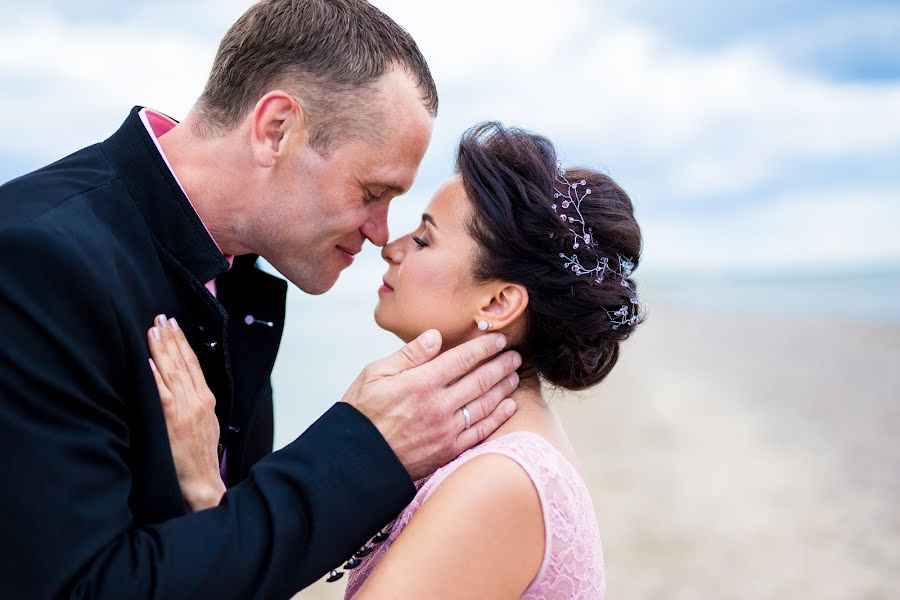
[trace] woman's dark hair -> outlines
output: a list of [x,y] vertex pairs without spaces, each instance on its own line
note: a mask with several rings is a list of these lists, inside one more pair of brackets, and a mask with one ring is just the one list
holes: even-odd
[[[560,173],[554,146],[547,138],[518,128],[508,128],[496,122],[479,124],[464,133],[459,146],[456,167],[473,208],[467,227],[479,246],[473,271],[477,281],[498,279],[525,286],[529,297],[524,334],[517,347],[523,358],[523,369],[536,374],[551,384],[576,391],[601,382],[618,360],[620,342],[626,339],[641,320],[642,311],[637,301],[636,286],[626,265],[637,268],[643,240],[628,195],[607,175],[584,169],[570,169]],[[563,219],[562,199],[553,195],[570,189],[561,177],[580,186],[576,190],[580,195],[589,190],[579,208],[590,237],[586,245],[569,228],[581,233],[580,226]],[[574,255],[587,270],[605,259],[610,266],[599,278],[587,273],[579,275],[566,258]]]

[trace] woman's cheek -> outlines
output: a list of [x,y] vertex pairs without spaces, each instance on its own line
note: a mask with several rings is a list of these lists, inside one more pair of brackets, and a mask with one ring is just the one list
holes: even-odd
[[415,309],[414,318],[423,322],[427,322],[429,327],[435,327],[446,321],[453,308],[452,301],[454,290],[449,282],[455,280],[439,269],[423,269],[416,272],[413,280],[407,279],[407,284],[412,283],[405,291],[410,292],[405,299],[409,307]]

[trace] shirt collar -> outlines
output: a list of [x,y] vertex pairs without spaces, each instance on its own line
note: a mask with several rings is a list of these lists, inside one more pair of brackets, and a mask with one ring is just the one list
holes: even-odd
[[148,131],[140,114],[144,107],[134,108],[118,130],[100,146],[120,176],[119,181],[127,189],[159,242],[170,255],[204,284],[228,270],[230,263],[220,250],[190,202],[159,148],[156,136]]
[[[210,237],[221,252],[221,248],[197,210],[177,176],[160,144],[159,139],[178,124],[175,120],[160,112],[147,108],[142,108],[138,113],[148,133],[160,155],[188,202],[197,214]],[[223,253],[226,259],[229,263],[229,265],[233,264],[234,256]]]

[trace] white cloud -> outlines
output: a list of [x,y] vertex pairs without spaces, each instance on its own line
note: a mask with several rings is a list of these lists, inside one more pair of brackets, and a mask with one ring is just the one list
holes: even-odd
[[126,23],[65,22],[53,13],[44,10],[29,12],[0,26],[0,81],[4,84],[0,95],[4,109],[0,115],[0,130],[4,154],[32,155],[41,160],[49,160],[105,137],[115,129],[133,105],[140,104],[156,107],[175,116],[184,116],[201,91],[217,47],[218,38],[196,36],[184,31],[169,32],[157,21],[147,19]]
[[763,205],[745,205],[736,209],[709,214],[702,219],[685,217],[650,218],[643,222],[646,244],[646,271],[793,271],[808,269],[840,272],[850,267],[880,267],[890,263],[900,264],[900,237],[897,233],[900,222],[900,184],[888,186],[849,186],[837,189],[812,189],[782,194]]
[[[790,68],[761,43],[737,42],[723,50],[706,52],[675,46],[653,31],[594,4],[569,2],[557,7],[492,3],[486,15],[480,1],[455,2],[435,19],[410,19],[408,26],[426,51],[445,99],[435,139],[448,147],[463,128],[487,117],[522,124],[546,133],[568,151],[563,154],[570,161],[605,166],[615,178],[620,171],[640,174],[626,186],[638,202],[647,242],[646,265],[651,268],[683,268],[686,255],[691,268],[777,268],[788,254],[800,265],[847,264],[857,260],[900,261],[900,238],[893,233],[900,225],[900,177],[881,186],[847,171],[838,189],[800,189],[787,193],[780,187],[800,170],[826,164],[867,163],[883,166],[900,155],[900,82],[833,82]],[[401,16],[401,2],[384,2],[387,11]],[[751,198],[742,206],[735,197]]]
[[[571,162],[605,167],[614,177],[627,172],[627,188],[637,200],[647,235],[648,261],[666,264],[667,249],[691,243],[734,261],[775,260],[758,246],[790,249],[799,241],[809,262],[869,256],[876,252],[897,259],[895,242],[872,243],[864,227],[846,228],[840,214],[857,214],[842,204],[868,197],[879,228],[900,224],[895,208],[900,176],[879,187],[848,171],[836,192],[803,188],[788,195],[779,186],[795,172],[812,164],[867,163],[885,166],[900,153],[900,82],[834,82],[792,69],[761,42],[740,42],[721,50],[699,51],[678,46],[648,27],[619,15],[614,7],[582,0],[426,3],[403,0],[376,0],[376,4],[410,30],[428,58],[442,94],[441,112],[423,174],[411,196],[418,200],[400,200],[391,222],[405,229],[439,181],[434,176],[447,172],[458,133],[476,121],[492,118],[527,126],[551,136]],[[67,22],[51,13],[22,9],[20,17],[0,23],[0,154],[30,158],[36,166],[110,134],[133,104],[146,104],[182,118],[201,90],[222,32],[249,4],[242,0],[206,1],[185,7],[173,28],[154,22],[151,5],[137,5],[134,17],[123,23]],[[805,210],[823,231],[840,231],[840,236],[795,231]],[[736,197],[765,199],[754,205],[729,208]],[[683,208],[685,218],[673,220],[674,207]],[[731,229],[740,220],[749,225]]]
[[[722,51],[705,53],[672,46],[648,29],[573,1],[551,7],[548,3],[490,3],[469,1],[452,3],[433,19],[410,18],[409,26],[428,55],[443,93],[457,103],[452,107],[444,105],[443,125],[455,132],[477,120],[491,117],[521,123],[549,133],[554,139],[592,145],[605,153],[627,152],[627,158],[641,157],[654,164],[661,188],[682,197],[714,197],[745,192],[778,177],[796,159],[836,159],[872,155],[900,148],[900,84],[833,83],[788,69],[763,47],[742,42]],[[384,7],[406,17],[399,2],[383,2]],[[566,15],[586,15],[585,19],[568,19]]]

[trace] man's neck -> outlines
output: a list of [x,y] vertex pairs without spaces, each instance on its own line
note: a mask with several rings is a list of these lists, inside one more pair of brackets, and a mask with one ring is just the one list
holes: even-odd
[[201,219],[220,248],[225,255],[239,255],[254,252],[239,242],[245,207],[234,200],[242,197],[243,182],[238,169],[231,169],[226,166],[241,164],[235,157],[232,140],[227,136],[206,139],[198,137],[192,130],[191,116],[157,139],[171,167]]

